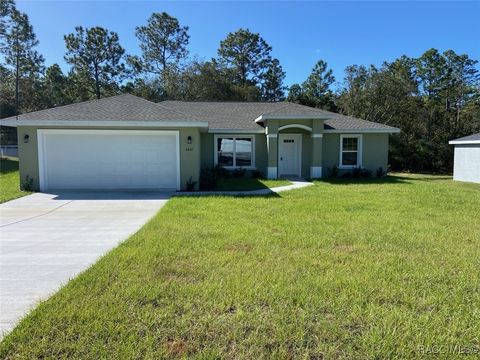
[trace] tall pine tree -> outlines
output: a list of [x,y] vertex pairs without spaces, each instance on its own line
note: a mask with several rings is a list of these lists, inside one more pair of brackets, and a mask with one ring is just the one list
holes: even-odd
[[44,58],[40,55],[36,49],[38,41],[34,32],[33,27],[30,23],[27,15],[17,10],[11,1],[2,2],[0,9],[1,14],[0,30],[2,40],[0,44],[0,50],[5,60],[5,68],[13,73],[15,98],[14,100],[16,113],[38,109],[36,96],[39,85],[40,78],[44,69]]
[[119,42],[118,34],[101,27],[85,28],[79,26],[75,28],[75,32],[64,36],[67,49],[65,57],[66,62],[72,65],[74,72],[78,74],[78,79],[83,79],[87,81],[88,86],[98,100],[104,93],[109,94],[116,93],[119,88],[119,84],[127,74],[124,58],[125,51]]

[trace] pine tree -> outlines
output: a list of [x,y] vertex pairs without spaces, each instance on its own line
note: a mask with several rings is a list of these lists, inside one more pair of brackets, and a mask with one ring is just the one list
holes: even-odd
[[136,27],[135,33],[140,42],[140,47],[142,51],[141,57],[130,57],[129,61],[138,71],[142,72],[151,73],[163,76],[168,66],[172,65],[177,67],[180,61],[184,60],[188,54],[187,46],[189,42],[188,27],[184,26],[180,26],[178,19],[175,18],[164,12],[160,13],[153,13],[148,20],[147,25]]
[[[1,15],[0,30],[2,40],[0,44],[0,50],[4,57],[6,68],[14,74],[15,101],[16,114],[25,111],[31,111],[37,109],[35,93],[41,75],[44,69],[44,59],[35,49],[38,44],[38,40],[30,23],[27,15],[17,10],[12,2],[7,1],[0,6]],[[29,94],[29,96],[22,96],[22,94]]]
[[285,99],[285,87],[283,84],[285,77],[285,73],[282,68],[278,59],[273,59],[269,65],[266,72],[262,77],[262,94],[263,100],[268,101],[281,101]]
[[73,65],[74,72],[82,75],[77,78],[87,80],[87,85],[98,100],[102,95],[102,93],[113,93],[117,91],[120,83],[128,73],[124,61],[124,55],[125,51],[119,42],[118,34],[101,27],[85,28],[79,26],[75,28],[76,32],[64,36],[67,49],[65,57],[66,62]]

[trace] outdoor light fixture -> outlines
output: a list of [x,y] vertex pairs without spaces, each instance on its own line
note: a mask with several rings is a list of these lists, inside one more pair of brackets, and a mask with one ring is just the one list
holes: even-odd
[[24,143],[28,143],[29,141],[29,135],[27,134],[25,134],[23,139]]
[[187,138],[187,142],[188,144],[192,144],[192,136],[188,136]]

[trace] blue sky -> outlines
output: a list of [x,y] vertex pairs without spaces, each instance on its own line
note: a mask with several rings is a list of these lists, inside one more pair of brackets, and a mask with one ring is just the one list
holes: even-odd
[[72,32],[75,26],[102,26],[119,33],[121,44],[131,54],[139,54],[138,42],[134,34],[135,27],[144,24],[151,13],[164,11],[178,18],[181,24],[189,26],[190,42],[189,49],[191,54],[206,59],[216,56],[219,43],[228,33],[243,27],[259,33],[273,48],[273,56],[278,58],[287,74],[286,81],[288,85],[305,80],[317,59],[325,59],[334,72],[338,82],[342,81],[345,67],[352,64],[379,65],[385,60],[390,61],[404,54],[415,58],[433,46],[441,51],[452,49],[458,53],[465,53],[476,60],[480,60],[480,2],[277,2],[232,2],[98,1],[17,1],[17,7],[28,14],[40,41],[39,51],[45,56],[47,65],[58,62],[64,70],[69,69],[62,58],[65,52],[63,35]]

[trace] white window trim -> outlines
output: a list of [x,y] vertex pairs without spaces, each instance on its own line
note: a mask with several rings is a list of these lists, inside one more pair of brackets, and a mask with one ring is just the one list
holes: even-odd
[[[362,167],[363,157],[363,135],[361,134],[341,134],[340,136],[339,155],[339,169],[350,169]],[[357,165],[342,165],[343,163],[343,139],[345,138],[357,138],[358,140],[357,159]]]
[[[214,165],[216,166],[218,165],[218,161],[217,142],[218,138],[234,138],[232,139],[241,138],[248,138],[252,139],[252,157],[251,166],[224,166],[222,167],[228,170],[240,169],[240,168],[248,170],[256,170],[255,157],[255,135],[249,134],[230,134],[214,134]],[[234,141],[234,147],[233,151],[234,157],[234,164],[236,161],[236,141]]]

